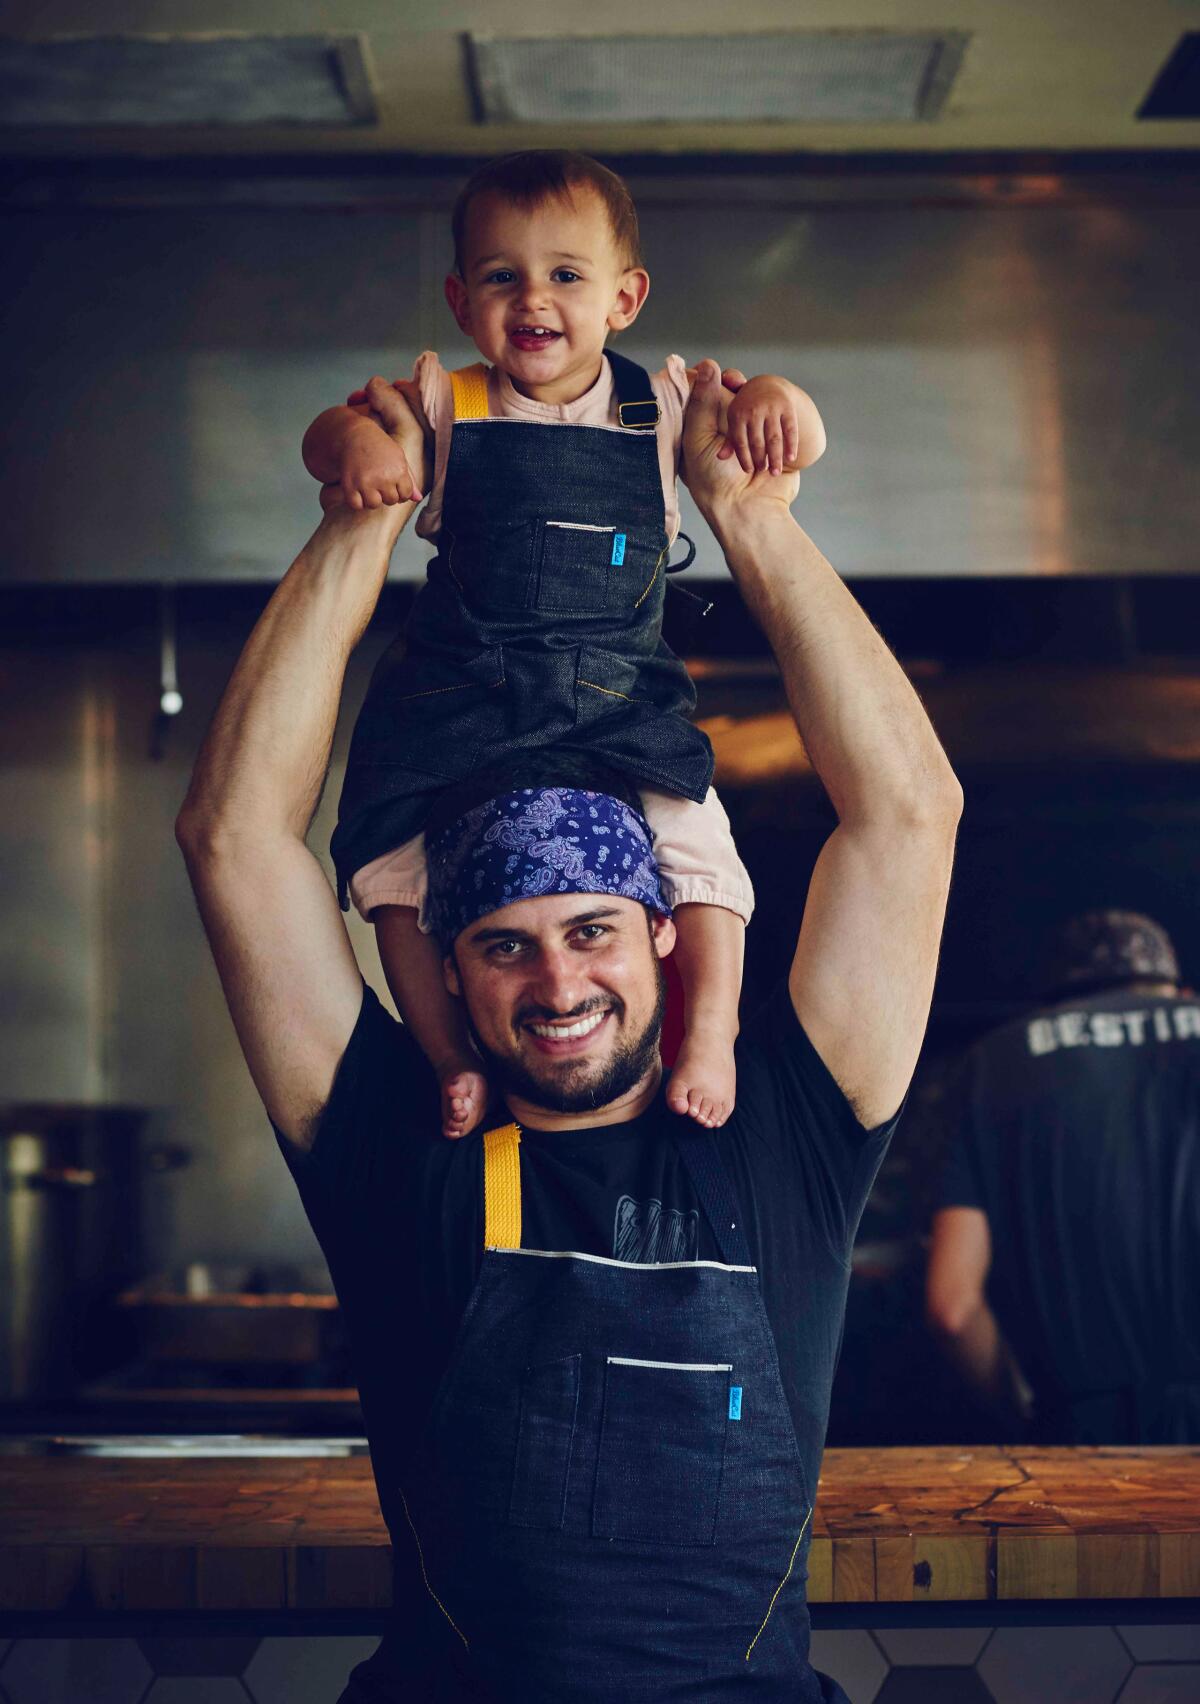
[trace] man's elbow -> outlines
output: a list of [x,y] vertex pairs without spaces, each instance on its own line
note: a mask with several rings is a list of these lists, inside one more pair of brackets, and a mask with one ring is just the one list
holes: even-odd
[[948,1342],[961,1338],[978,1311],[983,1298],[975,1292],[947,1293],[931,1290],[927,1293],[925,1315],[927,1326],[935,1336]]
[[952,848],[964,810],[964,791],[953,770],[943,757],[936,762],[923,764],[891,786],[878,786],[866,797],[865,808],[875,822],[887,825],[894,834],[914,833],[945,840]]
[[231,859],[235,838],[223,825],[219,816],[201,806],[186,800],[175,821],[175,839],[190,873],[195,880],[197,873]]

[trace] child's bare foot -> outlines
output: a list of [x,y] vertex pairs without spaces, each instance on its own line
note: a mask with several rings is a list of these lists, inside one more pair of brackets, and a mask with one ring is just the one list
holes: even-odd
[[483,1116],[488,1100],[488,1089],[486,1077],[477,1067],[456,1060],[439,1073],[444,1137],[457,1140],[472,1131]]
[[725,1122],[734,1107],[736,1080],[732,1038],[715,1036],[710,1033],[695,1036],[689,1032],[684,1037],[667,1087],[667,1104],[673,1112],[689,1116],[705,1127],[716,1128]]

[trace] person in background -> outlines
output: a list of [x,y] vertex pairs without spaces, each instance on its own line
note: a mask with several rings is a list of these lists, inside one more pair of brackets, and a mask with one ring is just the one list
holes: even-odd
[[969,1050],[951,1106],[951,1144],[932,1235],[926,1294],[928,1321],[970,1383],[1011,1422],[1029,1421],[1039,1442],[1070,1444],[1196,1443],[1200,1440],[1200,1006],[1181,982],[1175,948],[1161,925],[1137,913],[1107,909],[1078,915],[1063,927],[1048,958],[1046,1007],[985,1037]]

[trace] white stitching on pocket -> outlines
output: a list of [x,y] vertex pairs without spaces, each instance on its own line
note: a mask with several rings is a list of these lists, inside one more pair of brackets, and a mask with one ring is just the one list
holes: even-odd
[[732,1365],[728,1363],[712,1364],[677,1363],[664,1361],[608,1356],[607,1363],[621,1365],[673,1370],[700,1371],[732,1371]]

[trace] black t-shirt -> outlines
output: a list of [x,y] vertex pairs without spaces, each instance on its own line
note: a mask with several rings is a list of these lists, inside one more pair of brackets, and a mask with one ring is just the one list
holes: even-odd
[[[393,1488],[429,1414],[483,1256],[483,1145],[477,1134],[455,1142],[441,1137],[437,1082],[412,1038],[365,988],[361,1012],[309,1153],[278,1138],[332,1272],[346,1324],[383,1512],[394,1535],[404,1530]],[[799,1024],[784,986],[743,1029],[737,1045],[737,1106],[718,1135],[777,1343],[782,1377],[810,1487],[815,1489],[844,1312],[851,1246],[865,1202],[896,1121],[865,1131]],[[596,1254],[638,1262],[721,1257],[669,1131],[674,1119],[661,1096],[647,1113],[627,1123],[566,1132],[521,1127],[522,1246]]]
[[1200,1006],[1190,998],[1145,997],[1120,988],[1007,1025],[971,1048],[951,1103],[951,1147],[940,1196],[941,1205],[977,1207],[988,1217],[994,1255],[987,1291],[998,1319],[1040,1398],[1065,1398],[1156,1382],[1200,1379]]

